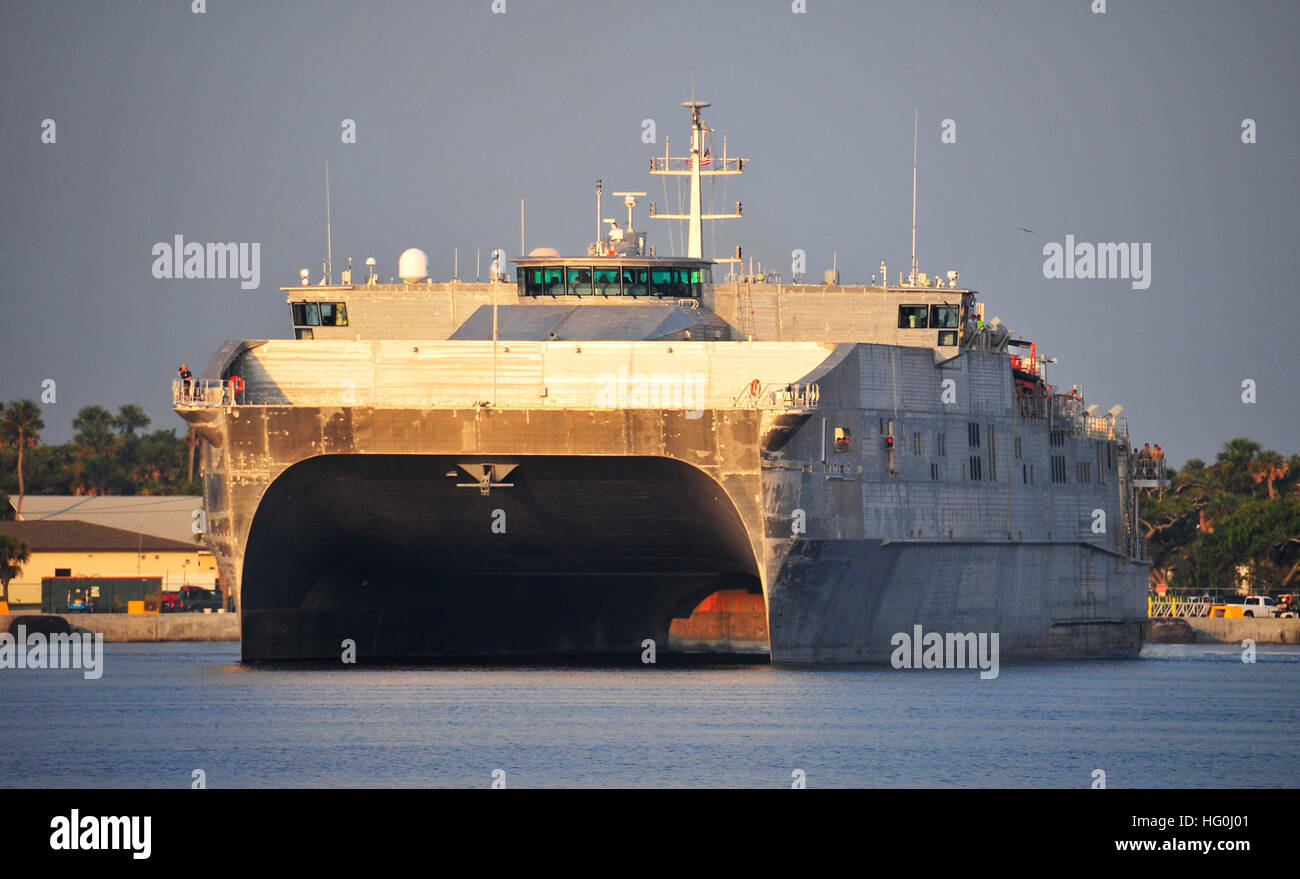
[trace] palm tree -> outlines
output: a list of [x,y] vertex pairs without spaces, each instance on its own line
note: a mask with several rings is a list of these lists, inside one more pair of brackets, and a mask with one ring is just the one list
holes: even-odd
[[1261,449],[1260,444],[1245,437],[1238,437],[1226,442],[1222,450],[1217,454],[1216,459],[1218,463],[1229,463],[1236,469],[1245,471],[1249,463]]
[[0,600],[8,604],[8,588],[10,581],[21,573],[21,565],[31,560],[29,546],[24,542],[10,535],[0,534]]
[[0,420],[0,441],[8,446],[17,448],[17,470],[19,494],[16,512],[21,513],[25,489],[23,468],[25,449],[36,448],[39,442],[39,433],[45,426],[41,417],[41,410],[33,401],[24,399],[12,403],[4,409],[3,416]]
[[78,446],[83,456],[90,455],[101,455],[111,451],[117,441],[114,434],[115,418],[105,409],[97,404],[81,408],[71,424],[77,432],[72,441]]
[[1268,498],[1273,500],[1276,496],[1275,487],[1276,481],[1285,477],[1289,470],[1289,463],[1283,456],[1273,450],[1267,450],[1259,453],[1249,464],[1249,472],[1256,483],[1265,482],[1267,486]]
[[151,420],[140,406],[133,404],[126,404],[119,407],[118,413],[113,419],[113,424],[123,436],[133,436],[135,430],[146,428],[151,424]]

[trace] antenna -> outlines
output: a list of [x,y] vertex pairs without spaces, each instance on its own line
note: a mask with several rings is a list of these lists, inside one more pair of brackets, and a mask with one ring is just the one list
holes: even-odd
[[623,197],[628,216],[626,231],[630,232],[634,230],[633,223],[633,215],[634,209],[637,203],[636,198],[647,196],[647,192],[613,192],[612,195],[618,197]]
[[325,283],[327,287],[332,284],[332,239],[330,195],[330,180],[328,164],[328,158],[325,161],[325,184],[327,204],[327,254],[325,272]]
[[[741,203],[737,201],[735,213],[703,214],[701,207],[701,178],[722,175],[738,175],[743,173],[744,158],[734,158],[724,155],[720,162],[709,154],[704,139],[708,130],[701,116],[701,110],[712,106],[707,102],[697,101],[692,94],[692,100],[681,104],[692,113],[692,135],[690,153],[685,157],[670,157],[668,150],[668,141],[665,137],[665,155],[651,159],[651,175],[685,176],[690,178],[689,212],[674,214],[659,213],[652,202],[650,219],[687,220],[689,234],[686,257],[702,259],[702,221],[739,218],[743,215]],[[709,170],[703,170],[704,165],[710,165]]]
[[919,111],[914,107],[914,152],[913,175],[912,208],[912,251],[911,268],[909,278],[909,284],[915,285],[919,267],[916,256],[916,215],[917,193],[917,155]]
[[595,239],[598,249],[603,237],[602,214],[601,210],[603,185],[602,180],[598,178],[596,182],[596,197],[597,209],[596,213],[597,225],[597,234]]

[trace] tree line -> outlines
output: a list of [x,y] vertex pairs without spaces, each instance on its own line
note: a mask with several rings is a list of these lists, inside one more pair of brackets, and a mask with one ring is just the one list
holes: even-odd
[[72,420],[73,438],[65,444],[41,444],[41,433],[46,429],[41,408],[31,400],[0,402],[0,494],[12,495],[18,504],[27,495],[150,495],[201,494],[197,434],[191,429],[179,437],[174,429],[146,430],[153,424],[140,405],[122,404],[115,414],[98,405],[82,407]]
[[1243,578],[1252,593],[1300,592],[1300,455],[1285,456],[1243,436],[1228,441],[1211,464],[1192,458],[1171,476],[1169,489],[1146,489],[1140,499],[1140,521],[1153,565],[1152,581],[1167,583],[1172,589],[1223,594],[1233,592]]

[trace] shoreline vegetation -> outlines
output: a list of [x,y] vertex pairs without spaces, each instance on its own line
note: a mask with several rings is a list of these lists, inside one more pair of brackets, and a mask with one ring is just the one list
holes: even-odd
[[1171,474],[1169,489],[1146,489],[1140,495],[1139,518],[1142,537],[1148,541],[1152,585],[1164,583],[1175,593],[1226,596],[1237,593],[1270,594],[1300,591],[1300,455],[1285,456],[1243,436],[1227,441],[1212,464],[1193,458]]
[[[24,496],[36,495],[201,495],[201,456],[197,455],[199,438],[192,429],[178,436],[175,428],[146,432],[153,422],[139,405],[125,403],[115,414],[98,405],[82,407],[71,422],[75,436],[68,443],[44,445],[39,439],[45,427],[40,407],[30,400],[0,402],[0,495],[9,495],[16,506]],[[6,503],[0,517],[13,515]]]

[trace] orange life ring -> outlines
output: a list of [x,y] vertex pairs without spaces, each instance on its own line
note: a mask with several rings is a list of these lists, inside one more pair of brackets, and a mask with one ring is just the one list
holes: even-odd
[[241,376],[236,375],[229,378],[229,383],[232,393],[236,395],[243,393],[245,387],[245,383]]
[[761,390],[762,385],[759,379],[756,378],[751,382],[749,390],[752,397],[757,397]]

